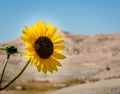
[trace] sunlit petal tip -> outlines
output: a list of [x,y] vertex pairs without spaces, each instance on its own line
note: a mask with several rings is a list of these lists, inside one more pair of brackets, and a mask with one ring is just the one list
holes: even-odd
[[41,23],[44,24],[42,23],[47,23],[43,20]]
[[37,67],[38,72],[41,72],[41,68]]
[[22,33],[25,34],[25,30],[22,30]]
[[29,27],[25,26],[25,30],[29,29],[27,28]]
[[46,62],[46,66],[49,72],[53,73],[53,70],[51,66],[48,62]]
[[54,70],[52,68],[52,71],[49,72],[53,73]]
[[55,27],[53,27],[54,31],[56,31],[58,29]]
[[33,24],[31,24],[31,29],[34,30],[35,28]]
[[39,19],[36,23],[40,23]]
[[46,75],[47,71],[48,70],[43,69],[42,70]]
[[[43,66],[42,70],[45,74],[47,73],[47,68],[45,64]],[[45,63],[45,62],[44,62]]]
[[62,67],[62,64],[58,62],[56,62],[56,65]]
[[46,27],[46,23],[47,22],[43,21],[41,23],[42,26]]
[[52,73],[53,73],[53,70],[47,70]]
[[55,67],[54,70],[57,71],[58,71],[57,67]]
[[52,27],[52,23],[51,21],[48,25],[48,29],[50,27]]
[[23,41],[23,37],[25,36],[20,36],[20,37]]
[[58,66],[62,67],[62,66],[59,62]]
[[38,61],[37,64],[36,64],[38,72],[40,72],[42,69],[42,67],[40,63]]

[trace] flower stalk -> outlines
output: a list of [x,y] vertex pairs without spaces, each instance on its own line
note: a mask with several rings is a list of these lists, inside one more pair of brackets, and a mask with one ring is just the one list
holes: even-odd
[[29,59],[25,66],[23,68],[17,76],[11,80],[8,84],[1,88],[0,87],[0,91],[4,90],[5,89],[10,85],[18,78],[21,76],[21,75],[25,70],[29,64],[31,59]]
[[1,85],[3,77],[6,67],[8,63],[8,61],[10,56],[8,54],[6,61],[5,59],[5,64],[3,69],[2,72],[0,80],[0,88],[1,86]]
[[10,82],[3,87],[1,86],[4,74],[9,60],[10,56],[15,53],[19,53],[17,50],[17,48],[13,46],[8,46],[4,48],[0,48],[0,50],[2,50],[6,52],[7,53],[7,57],[5,61],[5,64],[3,68],[0,80],[0,91],[4,90],[5,89],[10,85],[19,77],[20,77],[20,76],[25,70],[29,64],[31,59],[31,58],[28,60],[26,64],[20,72],[21,73],[17,73],[19,74],[13,78]]

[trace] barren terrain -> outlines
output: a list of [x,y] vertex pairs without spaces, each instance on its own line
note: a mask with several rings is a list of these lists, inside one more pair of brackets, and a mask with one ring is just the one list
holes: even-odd
[[[67,57],[68,58],[60,62],[62,63],[62,67],[60,67],[58,72],[54,72],[53,74],[49,73],[45,74],[41,72],[37,72],[37,68],[36,70],[35,66],[29,66],[22,76],[15,82],[17,83],[21,82],[36,81],[46,81],[54,83],[58,82],[62,82],[79,80],[83,79],[87,82],[93,81],[104,80],[104,82],[100,82],[101,84],[107,81],[106,79],[118,79],[117,81],[119,81],[120,73],[120,34],[108,34],[88,35],[84,35],[76,34],[76,35],[68,33],[69,32],[62,31],[62,35],[63,35],[66,41],[65,42],[66,48],[64,52],[63,52]],[[23,59],[22,56],[23,55],[25,51],[24,48],[25,46],[23,42],[20,38],[18,38],[16,39],[5,43],[1,43],[0,46],[0,47],[4,47],[11,44],[12,45],[16,46],[21,53],[22,51],[22,54],[18,54],[11,56],[4,78],[4,82],[9,81],[19,72],[22,67],[26,63],[27,59]],[[2,51],[0,51],[0,72],[1,72],[3,64],[4,58],[5,60],[6,54]],[[114,93],[98,93],[101,94],[116,94]],[[66,93],[60,93],[61,94],[68,94]],[[87,93],[80,93],[83,94],[89,94]],[[88,93],[91,94],[96,94],[94,93]],[[116,82],[116,80],[112,80],[114,81]],[[113,85],[112,83],[109,85]],[[82,90],[82,86],[80,86],[81,88]],[[59,93],[55,93],[55,94],[59,94]],[[95,85],[97,84],[92,83]],[[84,84],[83,87],[85,87]],[[76,94],[78,93],[73,93]]]

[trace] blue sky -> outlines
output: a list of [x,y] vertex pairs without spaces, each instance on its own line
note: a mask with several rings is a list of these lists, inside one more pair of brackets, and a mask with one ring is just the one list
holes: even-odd
[[35,24],[37,20],[41,21],[44,20],[48,23],[47,24],[50,22],[53,22],[53,25],[58,27],[58,29],[62,29],[74,34],[92,34],[111,33],[120,33],[120,0],[0,0],[0,43],[12,40],[18,37],[22,34],[21,32],[24,28],[25,25],[30,26],[30,24]]

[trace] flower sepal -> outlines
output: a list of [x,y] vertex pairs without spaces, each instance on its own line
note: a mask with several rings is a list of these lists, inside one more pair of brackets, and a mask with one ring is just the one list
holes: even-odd
[[11,54],[19,53],[16,47],[12,45],[9,45],[4,48],[0,48],[0,50],[2,50],[6,51],[8,56],[13,55]]

